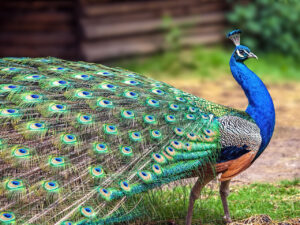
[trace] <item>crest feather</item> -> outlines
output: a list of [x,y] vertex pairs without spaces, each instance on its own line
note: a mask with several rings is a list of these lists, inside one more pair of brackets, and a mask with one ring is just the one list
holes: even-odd
[[235,30],[234,30],[230,32],[227,34],[227,39],[228,37],[231,41],[232,40],[235,45],[236,46],[240,45],[240,34],[243,32],[239,29]]

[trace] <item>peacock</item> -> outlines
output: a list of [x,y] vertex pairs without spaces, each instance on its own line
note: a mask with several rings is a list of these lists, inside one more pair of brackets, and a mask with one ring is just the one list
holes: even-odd
[[272,136],[275,123],[275,112],[271,97],[263,82],[243,63],[250,58],[257,58],[248,47],[240,45],[240,30],[235,30],[226,35],[236,45],[230,60],[230,66],[233,76],[244,91],[249,103],[245,111],[235,109],[214,103],[177,89],[167,84],[121,68],[113,68],[94,63],[69,61],[51,57],[44,58],[10,57],[0,59],[0,169],[1,173],[0,186],[0,224],[19,224],[34,225],[53,224],[58,225],[105,224],[128,223],[139,218],[140,221],[151,219],[152,207],[145,203],[145,196],[149,195],[150,190],[157,190],[167,184],[193,177],[198,178],[190,193],[186,224],[191,225],[194,202],[199,196],[201,189],[211,180],[220,175],[220,194],[227,223],[231,221],[227,200],[230,180],[251,165],[266,148]]

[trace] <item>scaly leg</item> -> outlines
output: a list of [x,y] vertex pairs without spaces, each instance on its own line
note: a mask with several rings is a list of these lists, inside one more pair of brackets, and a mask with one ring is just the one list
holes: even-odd
[[222,181],[220,187],[220,194],[223,206],[225,216],[224,217],[224,218],[226,222],[227,223],[231,223],[232,221],[230,217],[230,215],[228,205],[227,198],[229,194],[229,188],[230,180],[226,180],[228,181]]
[[196,200],[198,199],[202,189],[205,185],[213,179],[213,175],[202,178],[201,176],[201,178],[199,177],[192,189],[190,194],[188,210],[186,220],[186,225],[191,225],[192,221],[193,209],[195,201]]

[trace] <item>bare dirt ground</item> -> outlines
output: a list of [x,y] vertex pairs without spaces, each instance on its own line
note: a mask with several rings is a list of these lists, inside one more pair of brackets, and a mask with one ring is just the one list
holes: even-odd
[[[262,155],[258,158],[254,164],[244,172],[233,179],[233,183],[242,184],[256,182],[274,182],[285,179],[292,180],[295,178],[300,178],[300,82],[296,83],[273,84],[267,85],[274,102],[276,113],[276,124],[273,137],[269,145]],[[165,82],[185,91],[214,102],[243,110],[246,108],[248,102],[243,92],[236,82],[230,77],[227,76],[215,81],[191,80],[176,79],[172,80],[165,80]]]

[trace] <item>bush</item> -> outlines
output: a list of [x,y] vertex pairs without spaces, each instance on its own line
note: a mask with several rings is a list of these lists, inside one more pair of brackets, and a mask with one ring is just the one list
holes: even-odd
[[[246,4],[238,3],[233,6],[233,10],[228,15],[228,19],[232,26],[232,28],[238,28],[242,29],[244,33],[241,42],[251,48],[259,49],[262,51],[275,52],[277,51],[300,59],[300,1],[296,0],[253,0]],[[229,2],[237,2],[232,0]]]

